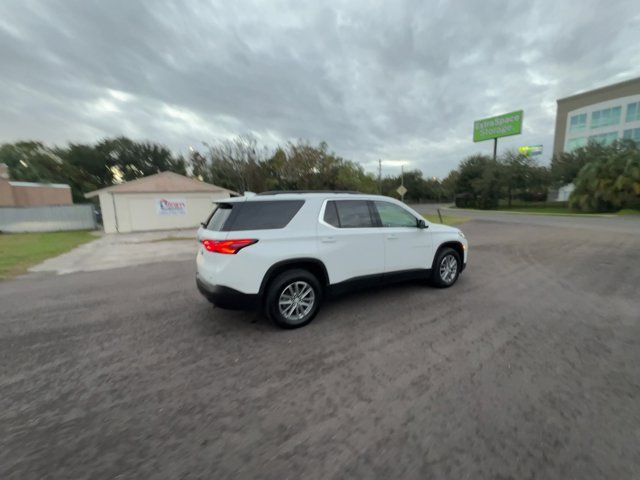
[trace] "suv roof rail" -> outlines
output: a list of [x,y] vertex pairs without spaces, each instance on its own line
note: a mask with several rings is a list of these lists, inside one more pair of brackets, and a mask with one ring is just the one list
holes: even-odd
[[286,194],[307,194],[316,193],[339,194],[362,194],[362,192],[355,191],[341,190],[276,190],[272,191],[267,191],[256,194],[259,196],[271,195]]

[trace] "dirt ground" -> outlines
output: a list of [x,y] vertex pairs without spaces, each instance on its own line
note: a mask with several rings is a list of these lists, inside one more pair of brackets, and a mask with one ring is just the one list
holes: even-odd
[[181,478],[342,479],[346,478],[555,479],[640,479],[640,234],[603,228],[567,227],[476,219],[462,225],[471,245],[468,268],[454,287],[443,291],[414,283],[350,295],[326,304],[315,321],[303,330],[280,331],[254,314],[213,309],[195,290],[193,260],[166,262],[105,271],[21,279],[0,284],[0,479],[73,478]]

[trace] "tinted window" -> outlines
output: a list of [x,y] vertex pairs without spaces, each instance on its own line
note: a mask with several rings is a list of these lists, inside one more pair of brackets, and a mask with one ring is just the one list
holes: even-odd
[[232,210],[232,204],[219,204],[217,208],[213,212],[209,218],[206,223],[206,228],[213,231],[221,231]]
[[301,200],[283,200],[281,201],[250,201],[234,204],[232,212],[222,228],[223,231],[274,229],[284,228],[292,219],[305,202]]
[[335,204],[335,202],[331,201],[327,203],[324,214],[324,221],[329,224],[335,227],[340,227],[340,224]]
[[372,218],[370,210],[367,201],[353,200],[347,200],[343,201],[335,201],[338,213],[339,223],[341,228],[361,228],[374,227],[375,223]]
[[388,202],[375,201],[374,203],[380,218],[383,227],[417,227],[417,219],[411,214],[399,206]]

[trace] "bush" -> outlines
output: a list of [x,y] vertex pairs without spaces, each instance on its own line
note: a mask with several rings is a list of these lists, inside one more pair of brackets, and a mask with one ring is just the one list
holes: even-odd
[[590,151],[594,154],[591,159],[580,171],[575,181],[576,188],[570,197],[570,207],[586,211],[594,211],[601,212],[640,208],[640,150],[635,142],[629,141],[615,142],[609,147],[586,148],[585,153]]
[[461,208],[476,208],[475,200],[472,194],[467,192],[465,193],[459,194],[455,196],[455,203],[456,207]]

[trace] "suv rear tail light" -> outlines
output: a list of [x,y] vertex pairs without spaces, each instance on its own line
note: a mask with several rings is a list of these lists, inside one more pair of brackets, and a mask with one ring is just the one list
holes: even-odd
[[259,240],[255,239],[248,239],[226,240],[210,240],[206,239],[202,241],[202,243],[205,249],[210,252],[226,254],[235,254],[243,248],[250,245],[254,244]]

